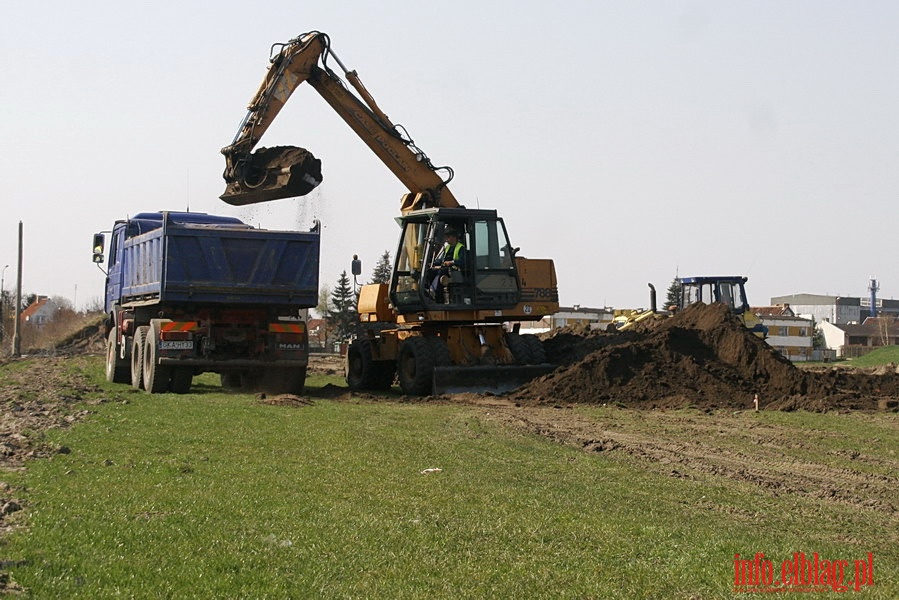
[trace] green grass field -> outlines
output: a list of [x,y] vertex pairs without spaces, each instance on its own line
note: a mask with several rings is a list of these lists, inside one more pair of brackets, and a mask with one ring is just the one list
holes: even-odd
[[[205,375],[192,395],[150,395],[102,382],[102,361],[98,357],[84,364],[110,402],[91,407],[95,414],[71,428],[48,432],[49,441],[71,449],[4,475],[26,504],[20,516],[28,525],[5,539],[0,557],[13,577],[34,598],[732,598],[735,553],[763,552],[777,563],[800,551],[851,561],[875,553],[875,585],[865,589],[864,598],[899,597],[899,553],[895,515],[845,508],[807,497],[782,497],[718,481],[671,478],[615,452],[588,453],[498,425],[485,417],[484,408],[443,403],[316,399],[312,407],[262,405],[253,395],[224,393]],[[857,445],[857,436],[840,436],[843,415],[805,415],[816,432],[829,432],[822,453]],[[875,415],[888,435],[896,435],[896,414]],[[326,383],[340,383],[336,378],[311,378],[310,395]],[[802,412],[789,415],[793,427]]]
[[886,346],[878,348],[867,354],[858,358],[851,359],[845,362],[848,366],[859,367],[873,367],[883,365],[889,363],[899,364],[899,346],[894,345],[892,346]]

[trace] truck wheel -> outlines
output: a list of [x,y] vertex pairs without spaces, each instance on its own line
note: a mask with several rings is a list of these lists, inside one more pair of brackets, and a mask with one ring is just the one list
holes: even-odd
[[193,369],[189,367],[180,367],[172,369],[172,372],[170,385],[172,393],[181,394],[186,394],[190,392],[193,376]]
[[139,326],[136,330],[132,343],[131,358],[131,384],[134,389],[139,390],[144,388],[143,361],[147,332],[149,328],[146,326]]
[[282,367],[271,367],[263,370],[260,387],[265,392],[273,394],[302,394],[305,382],[306,373],[306,369],[293,367],[286,368]]
[[242,386],[241,374],[238,372],[229,371],[220,374],[220,382],[222,387],[228,389],[238,389]]
[[372,359],[371,341],[367,339],[352,341],[347,351],[346,367],[345,371],[347,384],[350,389],[355,391],[362,390],[386,390],[390,388],[395,378],[396,367],[394,361],[376,361]]
[[117,338],[117,333],[115,327],[109,331],[106,347],[106,364],[105,373],[107,381],[113,383],[128,383],[130,380],[130,366],[128,361],[119,358]]
[[151,324],[146,335],[146,341],[143,347],[143,378],[144,388],[151,393],[163,393],[169,390],[171,375],[171,367],[163,366],[158,364],[158,353],[159,331],[155,324]]
[[401,346],[397,363],[397,373],[400,385],[404,394],[411,395],[426,395],[431,393],[433,389],[433,372],[437,362],[434,352],[435,348],[426,337],[416,336],[405,340]]

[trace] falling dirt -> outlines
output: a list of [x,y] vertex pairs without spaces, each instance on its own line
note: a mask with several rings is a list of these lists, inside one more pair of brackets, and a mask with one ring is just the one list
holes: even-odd
[[314,406],[315,402],[308,398],[291,394],[268,395],[264,393],[259,393],[256,397],[259,403],[274,406],[286,406],[295,407]]

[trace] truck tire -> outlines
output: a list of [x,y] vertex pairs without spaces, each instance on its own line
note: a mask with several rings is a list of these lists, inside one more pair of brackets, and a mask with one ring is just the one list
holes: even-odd
[[449,364],[449,353],[445,343],[438,338],[428,338],[421,336],[407,338],[401,345],[397,365],[397,374],[403,393],[409,395],[427,395],[432,393],[434,368],[440,364]]
[[367,339],[354,340],[348,347],[345,370],[346,380],[349,388],[354,391],[365,390],[386,390],[391,387],[395,378],[396,366],[393,361],[377,361],[372,359],[371,341]]
[[180,394],[185,394],[189,393],[192,385],[193,374],[193,369],[189,367],[177,367],[172,370],[170,388],[173,393]]
[[241,372],[228,371],[220,374],[220,382],[222,388],[229,389],[239,389],[242,385]]
[[158,326],[152,322],[146,335],[143,354],[143,379],[144,389],[151,393],[163,393],[169,391],[172,368],[158,364],[158,354],[159,332]]
[[139,326],[136,330],[132,343],[131,358],[131,384],[134,389],[139,390],[144,388],[143,359],[145,348],[146,335],[149,328],[146,326]]
[[294,367],[268,367],[263,370],[259,387],[264,392],[274,394],[294,394],[299,395],[303,393],[306,375],[306,369]]
[[106,348],[106,365],[105,370],[106,380],[111,383],[130,383],[130,365],[128,360],[119,358],[119,349],[117,341],[117,332],[114,327],[108,334]]

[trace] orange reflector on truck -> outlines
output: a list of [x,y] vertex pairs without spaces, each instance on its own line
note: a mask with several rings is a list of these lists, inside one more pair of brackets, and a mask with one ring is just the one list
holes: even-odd
[[268,332],[279,333],[299,333],[301,334],[305,332],[305,324],[301,323],[270,323],[268,327]]
[[163,322],[159,324],[160,332],[181,331],[191,331],[198,328],[198,322],[195,321],[185,322],[170,321],[172,322]]

